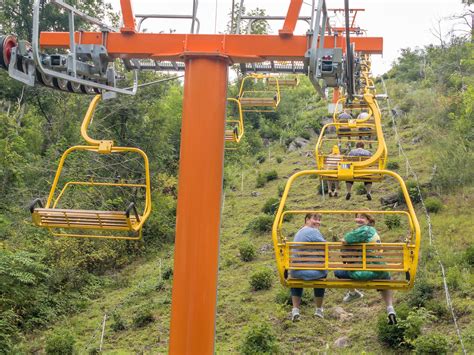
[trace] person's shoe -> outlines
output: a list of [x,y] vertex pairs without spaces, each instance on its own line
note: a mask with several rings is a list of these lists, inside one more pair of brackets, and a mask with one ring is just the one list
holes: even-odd
[[336,197],[338,197],[338,193],[339,192],[335,191],[333,196]]
[[350,200],[351,198],[351,193],[347,193],[346,196],[346,200]]
[[368,193],[366,194],[367,200],[371,201],[372,199],[371,193]]
[[396,313],[393,307],[394,306],[389,306],[388,308],[387,306],[388,319],[388,323],[389,325],[393,325],[397,324]]
[[363,293],[357,290],[353,290],[355,291],[348,291],[344,297],[343,300],[343,302],[347,303],[364,297]]
[[291,314],[291,318],[293,322],[295,322],[299,321],[300,315],[299,309],[297,308],[293,308]]
[[329,197],[333,197],[333,192],[331,191],[329,191],[328,194]]
[[394,313],[389,313],[388,316],[388,324],[391,325],[396,325],[397,323],[396,314]]
[[323,309],[321,308],[316,308],[314,315],[317,317],[324,319]]

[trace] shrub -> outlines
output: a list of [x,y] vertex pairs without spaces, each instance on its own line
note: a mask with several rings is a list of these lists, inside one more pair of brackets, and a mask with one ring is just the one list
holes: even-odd
[[472,266],[474,265],[474,244],[471,244],[466,250],[465,255],[464,257],[468,264]]
[[251,221],[246,227],[246,231],[252,231],[258,233],[263,233],[271,231],[273,223],[273,217],[269,215],[260,215],[262,216],[258,216]]
[[265,177],[267,182],[278,179],[278,174],[276,170],[272,170],[265,173]]
[[449,345],[448,341],[445,336],[439,333],[430,333],[432,334],[423,335],[419,337],[414,341],[415,353],[418,354],[447,354],[449,350]]
[[263,154],[259,154],[256,158],[257,162],[260,164],[264,163],[266,160],[266,156]]
[[268,324],[264,323],[252,326],[247,332],[241,345],[240,349],[243,354],[255,354],[276,353],[278,349],[276,342],[276,338]]
[[143,306],[145,307],[142,307],[136,312],[132,321],[135,328],[138,328],[143,327],[150,323],[154,321],[154,317],[151,310],[151,307],[147,306]]
[[285,186],[284,184],[280,185],[278,187],[278,196],[281,197],[282,197],[284,192]]
[[388,228],[390,230],[398,228],[401,226],[401,217],[398,215],[386,215],[384,220],[385,224]]
[[278,164],[282,163],[283,159],[282,157],[278,156],[277,158],[276,156],[276,161]]
[[112,322],[110,328],[111,326],[112,331],[117,332],[125,330],[127,327],[125,322],[121,315],[117,313],[114,313],[112,317]]
[[425,279],[419,278],[415,284],[412,290],[408,295],[408,302],[409,306],[414,307],[420,307],[424,306],[427,301],[432,299],[434,295],[434,291],[435,289],[433,284],[429,282]]
[[266,176],[262,174],[259,173],[256,180],[256,188],[259,188],[264,187],[267,181]]
[[168,280],[172,278],[173,276],[173,268],[171,267],[166,267],[163,271],[162,276],[163,280]]
[[[410,198],[413,204],[414,203],[419,203],[421,200],[423,193],[423,191],[420,192],[418,189],[418,184],[414,181],[407,181],[406,183],[406,187]],[[402,191],[400,187],[399,191],[398,195],[399,195],[398,199],[400,203],[405,203],[405,199]]]
[[256,249],[254,245],[249,243],[245,243],[241,245],[240,244],[239,251],[240,255],[240,259],[245,262],[248,262],[253,260],[256,256]]
[[440,211],[443,207],[442,201],[439,199],[435,197],[428,197],[424,202],[426,208],[428,212],[436,213]]
[[400,167],[398,162],[394,161],[389,161],[387,164],[387,169],[392,170],[396,170],[400,168],[398,167]]
[[250,283],[252,290],[256,291],[263,290],[267,290],[271,288],[272,284],[273,272],[269,269],[262,269],[253,273],[250,278]]
[[[322,195],[322,186],[324,186],[324,193],[327,194],[328,194],[328,186],[327,182],[323,182],[323,185],[319,184],[317,190],[319,195]],[[313,176],[312,174],[311,176]]]
[[358,195],[365,195],[367,193],[365,187],[365,185],[361,183],[357,184],[356,185],[355,194]]
[[409,311],[409,308],[405,304],[399,307],[397,314],[398,322],[396,325],[389,325],[385,315],[380,316],[377,323],[377,332],[379,340],[386,345],[392,348],[398,349],[403,348],[411,348],[418,337],[421,333],[422,328],[425,323],[433,319],[433,317],[431,313],[423,308],[417,309],[413,311]]
[[46,354],[51,355],[66,355],[73,354],[74,352],[75,339],[71,333],[67,330],[62,329],[52,333],[47,339],[45,349]]
[[269,215],[274,215],[277,210],[279,206],[279,199],[275,198],[272,197],[266,201],[262,209],[262,212]]

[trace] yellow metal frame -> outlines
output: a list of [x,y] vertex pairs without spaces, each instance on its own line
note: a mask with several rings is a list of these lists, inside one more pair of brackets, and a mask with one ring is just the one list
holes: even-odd
[[[398,181],[407,205],[408,211],[377,211],[355,210],[346,211],[340,210],[316,210],[308,211],[304,210],[284,211],[287,198],[291,187],[295,180],[300,177],[312,175],[320,177],[327,172],[319,170],[304,170],[296,173],[290,177],[286,184],[272,228],[272,236],[278,272],[281,284],[286,287],[311,287],[334,288],[358,288],[381,289],[393,289],[406,290],[413,287],[417,269],[421,236],[420,227],[410,197],[403,179],[397,174],[388,170],[377,170],[373,171],[363,170],[354,172],[355,177],[374,173],[393,177]],[[330,214],[353,214],[361,212],[383,215],[394,214],[402,214],[407,216],[410,229],[410,236],[405,243],[381,243],[380,246],[403,246],[403,271],[406,272],[407,280],[372,280],[366,281],[327,279],[307,281],[302,280],[288,279],[289,251],[290,245],[298,243],[288,241],[282,233],[282,227],[285,215],[292,213],[301,214],[311,213]],[[382,269],[370,264],[362,268],[348,268],[352,270],[371,270],[378,271]],[[325,262],[325,267],[318,268],[318,270],[333,270],[338,269],[329,267],[328,252],[324,254]],[[342,243],[327,243],[313,243],[319,245],[325,245],[326,250],[332,245],[342,245]],[[383,271],[391,271],[391,268],[384,268]],[[351,244],[351,246],[361,245],[363,244]],[[398,267],[395,271],[400,272]]]
[[[65,151],[61,157],[47,201],[44,208],[53,211],[58,211],[57,206],[60,200],[64,195],[68,188],[79,185],[86,186],[136,187],[145,188],[145,204],[142,212],[139,216],[139,221],[135,218],[127,218],[127,222],[128,228],[117,226],[100,225],[96,226],[63,224],[59,223],[52,227],[42,223],[40,214],[33,210],[32,217],[34,223],[40,227],[48,228],[53,235],[59,237],[75,237],[96,238],[119,239],[136,240],[141,239],[143,225],[150,215],[151,211],[151,188],[149,166],[149,161],[147,156],[141,149],[132,147],[115,147],[113,141],[109,140],[97,140],[90,137],[86,131],[92,119],[96,107],[102,96],[96,95],[89,106],[81,126],[81,134],[84,139],[89,145],[79,145],[71,147]],[[99,154],[116,154],[131,153],[140,155],[143,160],[145,169],[145,184],[115,183],[87,181],[88,182],[76,181],[71,181],[66,183],[55,199],[55,194],[60,176],[65,162],[68,155],[76,151],[87,151]],[[83,234],[63,232],[56,232],[57,229],[94,230],[109,231],[113,232],[122,231],[128,231],[132,235],[126,236],[111,234],[93,234],[87,233]],[[95,211],[89,211],[92,215]],[[69,210],[73,212],[77,210]]]
[[[275,112],[279,104],[281,99],[280,86],[278,80],[275,76],[264,74],[252,74],[243,78],[241,83],[238,98],[243,112]],[[271,90],[245,90],[244,86],[247,80],[265,80],[264,86],[265,84],[268,88],[268,84],[265,79],[271,78],[276,80],[275,91]],[[261,99],[264,100],[260,102],[256,99]],[[256,96],[257,93],[263,96]],[[250,98],[250,101],[245,100]]]
[[[240,101],[234,98],[227,98],[227,102],[234,102],[237,104],[239,117],[238,120],[232,119],[226,119],[225,141],[228,142],[239,143],[244,134],[244,127],[242,107],[241,106]],[[227,125],[233,126],[229,130]]]

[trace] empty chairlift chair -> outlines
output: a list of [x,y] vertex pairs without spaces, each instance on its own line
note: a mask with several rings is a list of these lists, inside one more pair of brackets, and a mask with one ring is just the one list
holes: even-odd
[[[280,87],[278,79],[269,75],[259,74],[253,74],[245,77],[242,81],[239,92],[238,97],[243,112],[275,112],[280,102]],[[268,82],[269,78],[276,81],[276,85],[269,86]],[[249,83],[256,81],[253,85]]]
[[[242,108],[240,102],[236,99],[232,98],[228,98],[227,113],[225,133],[225,142],[234,143],[239,143],[244,133],[244,126]],[[236,113],[238,115],[238,119],[234,119]],[[229,103],[233,103],[233,105],[229,105]],[[237,112],[234,112],[236,108]]]
[[[88,145],[82,145],[74,146],[66,150],[62,156],[46,203],[43,207],[40,199],[34,200],[30,207],[34,224],[40,227],[48,228],[54,236],[63,237],[78,237],[124,239],[140,239],[142,234],[142,228],[151,213],[151,196],[149,166],[148,158],[142,150],[132,147],[121,147],[115,146],[113,141],[91,139],[87,133],[87,129],[101,95],[97,95],[92,101],[87,111],[81,127],[81,133]],[[101,181],[91,177],[79,180],[79,176],[67,181],[61,176],[64,170],[65,163],[72,152],[85,153],[90,159],[121,157],[126,155],[132,157],[142,170],[140,174],[145,177],[138,182],[132,182],[116,177],[111,180]],[[89,208],[75,208],[80,201],[86,201],[88,189],[107,189],[110,194],[108,204],[115,207],[110,210],[96,210]],[[68,194],[72,194],[78,201],[73,201],[74,208],[62,208],[58,207],[68,198]],[[130,189],[135,189],[131,200],[126,201],[121,197],[116,194]],[[90,199],[94,199],[100,197],[104,190],[98,192],[92,191]],[[85,189],[83,195],[74,191],[74,189]],[[113,166],[104,166],[103,171],[111,170]],[[133,196],[138,196],[137,190],[142,191],[140,200]],[[123,162],[130,165],[131,160]],[[129,169],[136,170],[135,166]],[[68,159],[74,161],[74,157]]]

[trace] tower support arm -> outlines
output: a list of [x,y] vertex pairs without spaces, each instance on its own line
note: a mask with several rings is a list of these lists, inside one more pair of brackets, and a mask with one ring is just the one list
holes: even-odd
[[[191,34],[164,34],[142,33],[128,34],[113,32],[108,34],[106,42],[107,53],[112,57],[128,59],[137,58],[147,58],[157,60],[163,60],[184,61],[184,56],[192,54],[218,55],[228,57],[231,62],[255,62],[269,60],[303,60],[308,49],[308,40],[306,36],[281,37],[277,35],[233,35]],[[369,54],[382,54],[383,48],[383,37],[352,37],[351,41],[358,52]],[[70,40],[68,32],[42,32],[40,38],[40,47],[45,48],[68,48]],[[103,45],[103,35],[99,32],[83,32],[81,36],[76,32],[76,43]],[[344,47],[344,37],[325,36],[324,48]]]
[[290,4],[284,24],[282,29],[279,30],[279,35],[282,36],[292,36],[298,19],[299,15],[303,2],[303,0],[292,0]]

